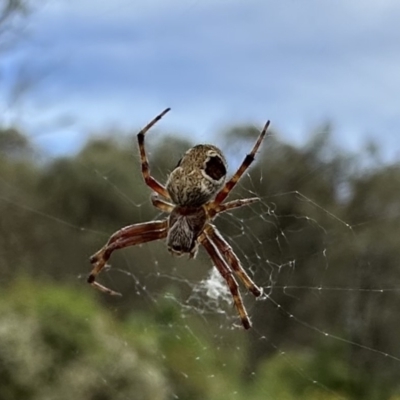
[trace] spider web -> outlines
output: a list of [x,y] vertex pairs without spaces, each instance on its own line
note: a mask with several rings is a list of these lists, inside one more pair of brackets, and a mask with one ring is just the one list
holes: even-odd
[[[214,390],[214,398],[241,398],[246,391],[249,398],[292,399],[279,384],[279,375],[285,375],[304,397],[325,399],[378,398],[361,392],[351,397],[349,388],[360,371],[378,387],[390,382],[389,391],[385,398],[400,390],[392,383],[400,364],[400,354],[396,338],[400,322],[396,307],[400,285],[393,269],[393,252],[389,261],[384,258],[385,245],[373,252],[373,242],[366,239],[365,227],[382,233],[383,241],[389,245],[393,238],[385,233],[392,232],[399,220],[400,213],[395,203],[391,210],[377,208],[354,222],[344,217],[343,209],[351,196],[346,182],[335,185],[335,208],[317,200],[319,194],[295,189],[300,183],[317,181],[325,175],[324,163],[317,164],[315,169],[299,174],[294,185],[288,189],[279,178],[282,170],[271,171],[258,160],[235,189],[231,197],[260,197],[260,201],[252,206],[220,215],[214,222],[229,243],[254,281],[263,289],[264,295],[257,300],[241,285],[240,290],[253,325],[251,332],[242,329],[227,286],[203,250],[195,260],[170,257],[163,243],[151,243],[118,252],[112,257],[109,268],[99,276],[99,281],[123,294],[122,298],[106,298],[102,293],[97,296],[111,313],[122,318],[141,319],[145,313],[157,316],[157,326],[175,341],[175,352],[156,351],[155,358],[169,360],[175,367],[174,374],[196,386],[200,382],[218,382],[215,369],[208,369],[211,352],[219,362],[218,367],[226,376],[238,370],[244,382],[251,382],[242,392],[234,385]],[[38,229],[42,229],[49,238],[67,237],[72,241],[76,252],[85,256],[71,264],[59,262],[64,271],[54,278],[91,291],[85,282],[89,269],[86,258],[95,250],[93,243],[103,244],[111,233],[123,226],[99,222],[94,226],[88,222],[77,224],[74,217],[55,212],[49,213],[43,205],[27,202],[28,194],[15,183],[1,178],[1,201],[34,220]],[[119,179],[117,170],[94,168],[91,162],[79,160],[83,175],[100,186],[103,193],[111,192],[122,210],[130,210],[138,219],[128,219],[125,224],[166,217],[149,206],[149,191],[136,175],[128,182]],[[171,155],[169,166],[160,167],[150,151],[152,171],[163,181],[177,160]],[[190,355],[190,363],[180,363],[177,355],[187,336],[196,344]],[[100,370],[101,388],[106,388],[117,397],[122,385]],[[116,341],[123,347],[127,339],[119,333],[117,322],[110,322],[116,326],[108,342]],[[112,377],[125,367],[124,360],[116,360],[110,367]],[[123,165],[126,170],[138,169],[138,158],[132,158]],[[241,161],[242,154],[233,151],[230,160],[231,169]],[[174,385],[170,390],[170,398],[185,398]],[[34,271],[40,270],[40,260],[47,255],[43,249],[43,256],[35,260]],[[159,139],[149,137],[149,147]],[[265,147],[275,148],[271,143],[265,143]]]
[[[319,371],[310,367],[304,358],[318,357],[319,352],[325,354],[325,365],[329,373],[328,363],[339,363],[340,368],[348,368],[349,358],[354,369],[367,362],[387,371],[398,368],[400,360],[395,344],[390,339],[399,322],[394,305],[400,289],[389,270],[387,276],[373,258],[365,259],[365,250],[359,243],[365,233],[360,229],[369,224],[372,230],[381,228],[381,224],[386,222],[386,216],[352,225],[337,214],[300,192],[295,190],[261,195],[259,203],[219,215],[215,222],[253,279],[264,291],[263,297],[257,300],[241,286],[241,292],[254,327],[249,331],[243,331],[227,286],[203,250],[195,261],[168,255],[163,242],[154,242],[121,251],[113,255],[110,267],[99,276],[99,281],[125,295],[120,299],[104,299],[104,294],[99,294],[109,309],[122,315],[140,313],[141,308],[160,315],[159,324],[178,341],[181,335],[189,335],[200,343],[211,332],[213,348],[228,372],[230,359],[226,355],[225,341],[230,352],[238,352],[239,363],[245,361],[245,350],[250,352],[253,365],[248,365],[244,373],[268,397],[278,395],[262,384],[261,365],[265,364],[266,379],[276,379],[268,374],[268,360],[279,358],[283,364],[283,368],[296,376],[303,386],[311,386],[310,395],[317,393],[328,398],[349,398],[341,387],[331,382]],[[93,249],[86,248],[85,243],[92,238],[102,244],[113,231],[100,225],[96,228],[76,224],[23,203],[25,195],[14,184],[3,179],[1,201],[34,216],[37,226],[74,233],[79,251],[89,256]],[[103,184],[117,199],[122,208],[125,203],[146,219],[149,200],[138,201],[132,200],[126,189],[118,181],[115,171],[110,170],[105,173],[93,168],[90,163],[78,161],[90,179]],[[263,184],[271,173],[256,162],[234,190],[232,196],[251,197],[257,195],[256,188]],[[189,380],[204,376],[211,380],[215,378],[199,360],[208,357],[209,347],[203,347],[191,356],[200,363],[195,372],[183,370],[174,371]],[[67,274],[74,286],[84,285],[88,268],[83,264],[78,266],[79,275]],[[306,179],[315,180],[325,172],[316,168]],[[105,385],[117,392],[119,387],[116,383],[105,381]],[[158,219],[165,216],[152,208],[152,219]],[[166,175],[153,161],[154,174]],[[373,377],[378,382],[382,379],[376,369],[372,367]],[[144,198],[148,198],[149,190],[143,185]],[[395,212],[389,222],[398,220],[399,215]],[[267,150],[257,159],[268,156]],[[234,334],[241,340],[230,340]],[[138,167],[138,157],[132,163]],[[172,357],[160,353],[157,357]],[[290,211],[285,210],[289,204],[293,207]],[[228,399],[234,393],[227,393]],[[229,349],[233,342],[236,347]],[[113,368],[118,371],[118,363]]]
[[[382,312],[381,304],[389,304],[398,297],[399,288],[390,276],[377,279],[373,270],[378,267],[367,261],[356,259],[341,266],[342,272],[337,271],[337,252],[344,242],[356,246],[359,238],[356,228],[298,191],[290,191],[260,198],[259,205],[250,207],[242,217],[238,211],[221,216],[217,223],[247,270],[264,292],[262,299],[254,300],[251,295],[241,288],[249,314],[253,317],[253,332],[249,335],[266,354],[277,354],[292,372],[307,383],[317,387],[316,392],[328,398],[348,398],[344,392],[321,379],[318,372],[311,373],[297,358],[297,353],[308,353],[323,347],[335,360],[327,358],[325,362],[347,361],[348,357],[354,357],[353,368],[357,369],[359,362],[368,362],[388,369],[400,362],[399,354],[385,339],[385,333],[375,333],[376,339],[371,338],[373,330],[395,330],[399,323],[397,315],[389,322],[387,317],[382,323],[393,324],[392,328],[382,325],[377,329],[374,318]],[[159,263],[148,248],[148,255],[156,271],[145,275],[142,283],[132,276],[136,285],[147,288],[147,280],[161,279],[184,288],[184,297],[168,291],[162,295],[176,304],[179,309],[180,318],[184,320],[194,314],[200,316],[204,330],[208,329],[207,318],[217,319],[222,331],[215,334],[222,343],[226,332],[233,329],[239,335],[243,334],[229,291],[223,279],[204,254],[199,257],[205,265],[210,267],[207,272],[202,266],[199,276],[187,278],[184,270],[191,267],[188,261],[180,261],[169,274],[158,267]],[[307,250],[298,254],[291,249],[304,236],[320,237],[319,249]],[[280,215],[278,204],[281,199],[287,199],[301,205],[302,214]],[[264,233],[260,236],[254,229],[261,221],[275,232],[273,236]],[[294,230],[281,229],[286,219],[296,219],[299,223]],[[279,256],[273,259],[266,249],[266,243],[273,243]],[[305,273],[302,258],[311,259],[312,267]],[[248,374],[257,382],[257,369],[249,369]],[[130,277],[130,267],[120,270]],[[341,357],[333,357],[335,350],[342,352]],[[285,331],[284,340],[280,339],[280,328]],[[254,191],[246,191],[248,198],[255,195]],[[265,389],[265,396],[277,395]],[[393,314],[393,310],[386,310],[386,314]],[[332,310],[331,304],[338,308]],[[379,375],[373,368],[372,373]],[[337,277],[342,273],[342,279]]]

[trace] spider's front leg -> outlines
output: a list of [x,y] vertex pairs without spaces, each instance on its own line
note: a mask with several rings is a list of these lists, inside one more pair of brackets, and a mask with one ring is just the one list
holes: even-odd
[[263,291],[252,280],[243,268],[239,259],[233,251],[231,247],[216,228],[216,227],[208,223],[206,230],[208,235],[216,246],[221,254],[225,259],[230,267],[237,276],[243,283],[248,290],[256,297],[262,296]]
[[96,282],[96,277],[106,265],[113,251],[127,247],[152,241],[165,238],[167,235],[167,220],[160,221],[155,221],[128,226],[114,233],[109,239],[105,246],[90,257],[90,261],[94,267],[88,277],[87,282],[97,289],[111,295],[120,295],[120,293],[114,291]]
[[233,275],[232,272],[226,262],[221,255],[213,242],[206,232],[203,232],[199,238],[199,242],[203,245],[205,249],[208,253],[215,264],[215,266],[225,280],[229,288],[236,308],[241,320],[242,324],[246,330],[251,328],[251,323],[245,308],[243,302],[242,298],[240,294],[238,284]]

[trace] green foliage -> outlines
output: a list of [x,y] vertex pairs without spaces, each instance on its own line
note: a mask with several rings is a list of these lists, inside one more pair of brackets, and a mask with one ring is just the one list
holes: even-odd
[[[230,354],[227,348],[218,355],[211,351],[212,342],[206,335],[194,334],[195,325],[191,326],[175,318],[172,326],[165,316],[176,314],[173,304],[166,302],[160,313],[164,315],[162,324],[158,315],[154,319],[141,313],[122,322],[117,320],[97,305],[87,291],[81,292],[60,286],[36,283],[26,279],[19,280],[1,294],[0,319],[0,380],[2,384],[0,399],[95,399],[167,399],[172,394],[182,399],[230,399],[229,393],[238,390],[241,352]],[[222,353],[229,362],[226,366],[221,358]]]
[[123,342],[119,337],[119,332],[112,318],[86,295],[60,287],[44,285],[34,285],[26,281],[21,281],[1,294],[0,323],[0,375],[1,387],[0,398],[5,400],[18,399],[103,399],[166,399],[168,392],[167,383],[157,362],[150,357],[151,350],[144,341],[139,341],[133,336]]
[[6,129],[0,129],[0,158],[20,158],[28,156],[32,150],[29,143],[28,139],[21,133],[17,130],[13,128]]
[[329,343],[319,343],[312,349],[283,352],[278,352],[274,356],[264,360],[260,365],[254,382],[253,382],[251,394],[255,400],[268,398],[269,399],[296,400],[322,399],[331,400],[339,398],[344,399],[389,399],[393,391],[382,382],[374,382],[374,386],[370,384],[371,376],[363,369],[349,363],[352,351],[351,346],[341,342],[331,342]]
[[[101,274],[100,281],[124,294],[122,300],[95,294],[105,306],[114,310],[113,318],[91,298],[53,285],[55,281],[93,293],[83,280],[90,268],[88,257],[104,243],[112,232],[126,225],[162,217],[150,206],[150,189],[144,185],[133,139],[118,141],[107,138],[90,140],[77,155],[39,163],[29,142],[19,131],[7,130],[0,138],[0,226],[1,281],[4,288],[24,276],[50,284],[37,286],[20,282],[2,294],[0,332],[1,380],[4,384],[4,399],[31,398],[78,398],[128,398],[140,386],[143,398],[218,399],[335,399],[339,393],[343,398],[369,400],[388,399],[398,391],[398,363],[377,353],[344,343],[340,346],[319,342],[323,334],[293,321],[285,312],[279,313],[271,301],[250,303],[249,311],[258,333],[256,341],[247,333],[229,330],[235,315],[230,308],[222,315],[209,310],[202,316],[185,305],[194,284],[204,278],[211,261],[201,253],[196,260],[171,259],[161,242],[116,252],[111,259],[114,268]],[[396,292],[387,292],[381,296],[357,290],[393,286],[398,280],[400,205],[400,165],[373,164],[375,168],[361,169],[367,163],[332,146],[328,124],[322,129],[324,134],[313,137],[304,148],[296,148],[270,137],[247,176],[242,180],[230,198],[259,195],[262,202],[224,215],[215,221],[256,281],[262,285],[293,286],[290,297],[284,291],[274,290],[272,298],[284,310],[292,310],[298,319],[355,343],[390,354],[398,354]],[[163,181],[189,144],[172,137],[150,148],[151,169]],[[255,134],[254,128],[240,127],[227,134],[226,152],[233,167],[241,161],[244,147],[250,148]],[[343,294],[326,291],[322,294],[300,288],[312,287],[322,282],[332,287],[351,287],[353,291]],[[269,339],[259,341],[260,332]]]

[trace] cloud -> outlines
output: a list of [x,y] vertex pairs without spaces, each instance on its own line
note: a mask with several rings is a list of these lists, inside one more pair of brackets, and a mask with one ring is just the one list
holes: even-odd
[[[205,141],[216,128],[227,123],[251,122],[261,124],[269,117],[287,140],[304,141],[312,127],[326,119],[332,119],[338,126],[338,141],[355,150],[368,135],[375,135],[385,145],[388,156],[392,157],[399,148],[396,129],[400,122],[397,106],[400,89],[400,54],[397,50],[400,37],[400,3],[396,1],[336,0],[275,1],[257,0],[242,1],[212,0],[137,1],[119,0],[112,3],[100,3],[93,0],[52,2],[31,20],[31,40],[24,48],[30,63],[38,68],[43,64],[52,71],[29,95],[23,120],[26,127],[33,130],[50,115],[67,113],[73,115],[77,121],[73,128],[81,134],[115,124],[125,128],[137,128],[166,106],[173,106],[173,112],[163,123],[167,128],[190,132]],[[61,140],[55,133],[52,140]]]

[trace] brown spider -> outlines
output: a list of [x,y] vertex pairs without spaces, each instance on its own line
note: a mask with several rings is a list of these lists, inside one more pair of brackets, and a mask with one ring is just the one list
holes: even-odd
[[223,203],[240,178],[253,161],[256,153],[267,131],[270,121],[266,123],[255,144],[234,175],[226,182],[227,163],[221,151],[213,145],[197,145],[187,151],[170,174],[165,187],[151,176],[145,149],[144,140],[146,132],[171,109],[167,108],[143,128],[137,135],[140,153],[142,174],[146,184],[153,190],[152,203],[155,207],[170,214],[166,219],[131,225],[115,232],[104,246],[90,258],[93,268],[88,278],[88,283],[100,290],[112,295],[120,295],[95,281],[96,277],[106,265],[113,251],[119,249],[160,239],[166,239],[168,250],[175,255],[189,254],[189,258],[195,258],[199,244],[203,245],[220,273],[227,282],[242,323],[245,329],[249,329],[251,324],[243,303],[233,272],[238,276],[249,291],[258,298],[263,292],[251,279],[242,267],[240,261],[230,246],[211,222],[217,214],[256,202],[258,198],[239,199]]

